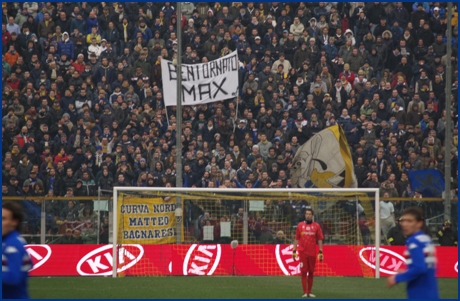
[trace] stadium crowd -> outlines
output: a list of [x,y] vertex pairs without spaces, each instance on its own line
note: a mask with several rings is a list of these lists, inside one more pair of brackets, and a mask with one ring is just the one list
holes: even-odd
[[[175,3],[131,3],[43,2],[8,3],[2,2],[2,19],[2,196],[96,196],[99,186],[108,196],[114,186],[158,187],[175,185],[176,151],[183,153],[183,187],[267,187],[287,188],[291,186],[289,171],[297,149],[320,130],[338,123],[345,131],[352,153],[355,173],[360,187],[380,187],[383,195],[408,197],[418,193],[410,190],[407,173],[412,170],[437,169],[444,174],[444,148],[451,148],[452,174],[444,176],[457,188],[457,87],[457,11],[453,16],[451,24],[447,24],[446,4],[438,2],[395,3],[331,2],[308,3],[248,2],[182,3],[182,20],[177,21]],[[191,64],[213,60],[236,50],[240,61],[239,79],[240,95],[236,98],[194,107],[183,106],[183,124],[176,125],[175,107],[164,107],[160,59]],[[56,218],[77,220],[85,210],[77,212],[63,204],[52,209]],[[444,141],[446,118],[453,118],[453,141]],[[446,63],[449,59],[452,64],[452,87],[446,87]],[[175,132],[182,129],[182,150],[176,150]],[[182,34],[183,57],[177,58],[177,35]],[[447,89],[451,89],[452,107],[445,107]],[[453,41],[447,41],[446,32],[448,25],[453,27]],[[447,58],[447,43],[453,44],[452,56]],[[176,22],[181,22],[182,32],[176,33]]]

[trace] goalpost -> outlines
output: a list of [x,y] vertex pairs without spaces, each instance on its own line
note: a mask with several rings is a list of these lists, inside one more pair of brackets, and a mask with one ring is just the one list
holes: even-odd
[[[270,230],[273,237],[278,230],[282,230],[290,240],[293,236],[296,220],[291,220],[291,216],[280,212],[280,206],[295,212],[291,214],[299,217],[299,208],[305,210],[307,205],[315,210],[315,219],[321,226],[330,230],[330,244],[360,245],[364,241],[360,229],[359,218],[364,215],[372,221],[369,227],[374,242],[369,249],[375,256],[375,265],[371,263],[366,265],[375,269],[375,278],[380,278],[380,205],[379,188],[353,188],[306,189],[299,188],[283,189],[258,188],[254,189],[224,188],[183,188],[113,187],[113,211],[112,256],[113,278],[118,277],[124,260],[120,253],[139,242],[138,245],[196,243],[197,237],[189,234],[194,230],[198,235],[197,226],[202,229],[201,239],[203,239],[204,222],[214,225],[220,221],[231,225],[231,238],[244,245],[254,243],[263,244],[264,239],[271,236],[254,231],[254,223],[272,224]],[[202,219],[191,221],[192,210],[199,211]],[[142,226],[141,230],[131,231],[132,226]],[[185,237],[182,230],[186,222],[187,229]],[[152,213],[161,213],[163,216],[153,216]],[[184,202],[187,210],[183,210]]]

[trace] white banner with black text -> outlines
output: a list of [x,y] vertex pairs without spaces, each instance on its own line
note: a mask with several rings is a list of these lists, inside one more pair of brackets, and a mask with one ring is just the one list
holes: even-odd
[[[238,86],[238,75],[239,63],[236,50],[234,52],[216,60],[204,63],[191,65],[187,64],[182,64],[181,68],[182,78],[182,105],[196,105],[214,102],[236,97]],[[164,99],[166,106],[175,106],[177,103],[177,74],[176,67],[171,61],[165,60],[161,60]]]

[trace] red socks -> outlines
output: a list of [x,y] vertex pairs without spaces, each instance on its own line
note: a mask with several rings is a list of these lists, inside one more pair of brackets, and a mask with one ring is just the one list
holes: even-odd
[[308,280],[308,294],[310,294],[312,289],[313,283],[313,273],[309,273]]
[[306,293],[307,293],[307,275],[304,273],[302,273],[301,277],[303,292]]

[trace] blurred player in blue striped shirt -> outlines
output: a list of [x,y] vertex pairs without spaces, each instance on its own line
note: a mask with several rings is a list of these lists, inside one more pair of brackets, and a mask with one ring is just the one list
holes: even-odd
[[410,207],[405,210],[400,219],[400,223],[404,234],[408,237],[406,243],[407,250],[405,252],[407,270],[390,277],[387,280],[387,284],[390,288],[401,282],[407,282],[407,294],[409,299],[439,299],[439,293],[436,275],[436,263],[435,248],[430,237],[423,232],[424,223],[422,211],[418,208],[414,207]]
[[25,241],[20,235],[19,231],[23,217],[21,206],[17,203],[11,202],[4,202],[2,205],[2,299],[28,299],[29,297],[27,289],[28,273],[32,266],[31,260],[25,249]]

